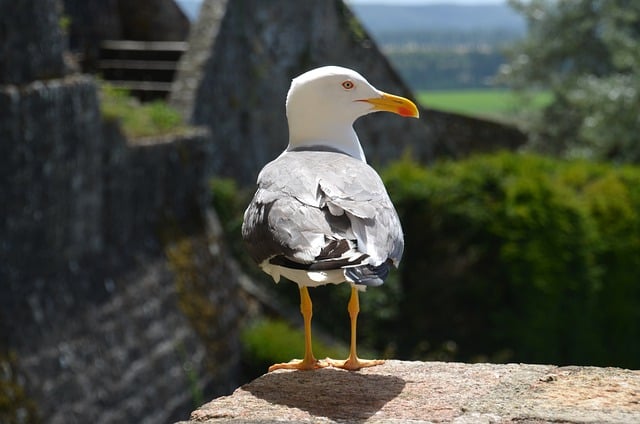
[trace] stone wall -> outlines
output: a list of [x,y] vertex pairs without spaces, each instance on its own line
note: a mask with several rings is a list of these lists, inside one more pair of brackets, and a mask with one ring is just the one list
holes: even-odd
[[18,2],[7,0],[0,0],[0,84],[23,84],[39,79],[46,79],[59,77],[65,73],[65,67],[62,54],[66,46],[66,41],[60,26],[60,13],[58,0],[25,0]]
[[127,0],[119,0],[119,15],[122,22],[123,31],[122,38],[133,40],[156,41],[180,41],[185,40],[188,34],[190,25],[188,19],[175,2],[174,0],[138,0],[134,2]]
[[16,272],[46,274],[80,261],[85,255],[98,253],[102,249],[101,218],[102,212],[100,194],[102,190],[101,168],[102,138],[96,87],[92,79],[78,75],[64,78],[33,82],[22,86],[8,85],[0,86],[0,157],[2,173],[2,195],[5,220],[1,223],[3,236],[0,253],[6,260],[3,271],[12,275]]
[[[291,78],[314,67],[330,64],[345,66],[359,71],[375,86],[384,91],[412,98],[412,94],[356,18],[341,0],[318,1],[306,0],[295,2],[280,0],[266,2],[258,0],[205,0],[202,10],[190,36],[190,50],[183,55],[170,99],[191,122],[210,127],[214,140],[216,153],[215,172],[235,178],[245,184],[252,184],[260,168],[275,157],[286,147],[288,139],[284,103]],[[439,112],[423,111],[420,121],[409,120],[390,114],[377,114],[363,117],[355,124],[369,162],[375,165],[384,164],[409,150],[417,160],[427,163],[442,155],[460,157],[470,152],[514,147],[524,142],[524,135],[516,129],[495,123]]]
[[[247,308],[247,300],[239,286],[237,267],[229,257],[213,211],[208,208],[208,180],[211,174],[211,139],[208,130],[196,129],[173,136],[128,140],[122,135],[117,122],[103,122],[96,83],[92,77],[67,74],[62,62],[64,43],[56,43],[60,14],[55,1],[25,0],[18,4],[0,1],[0,34],[11,34],[0,38],[2,69],[0,73],[0,271],[0,399],[10,409],[0,408],[0,422],[36,421],[35,415],[49,423],[162,423],[181,419],[203,398],[229,393],[239,382],[239,328]],[[47,22],[40,28],[25,22]],[[27,53],[44,57],[23,57]]]
[[122,133],[118,124],[114,122],[106,122],[104,132],[109,149],[105,149],[103,178],[104,190],[103,218],[101,224],[104,234],[104,241],[109,247],[122,248],[153,246],[163,234],[162,226],[182,223],[182,232],[191,233],[202,230],[202,213],[208,206],[209,200],[207,180],[211,174],[210,166],[211,156],[211,137],[205,129],[193,129],[189,133],[178,136],[156,137],[128,140]]
[[495,423],[570,423],[630,424],[640,422],[640,371],[611,368],[517,364],[466,364],[460,363],[387,361],[384,365],[351,372],[329,368],[309,372],[279,371],[267,374],[236,390],[233,395],[213,400],[193,412],[189,424],[258,423],[286,422],[305,423],[340,423],[349,422],[372,423],[454,423],[458,424]]
[[100,44],[102,40],[124,39],[148,41],[182,41],[186,39],[190,25],[189,20],[173,0],[62,0],[64,11],[69,23],[67,28],[70,49],[79,55],[86,70],[92,71],[96,70]]
[[209,69],[215,50],[223,48],[217,46],[221,25],[226,13],[228,0],[216,0],[214,1],[203,1],[197,20],[191,26],[188,38],[189,48],[182,56],[178,64],[177,76],[174,81],[170,95],[172,105],[181,111],[185,120],[191,121],[196,107],[196,98],[205,74]]
[[64,12],[70,20],[68,31],[69,35],[69,46],[72,51],[77,53],[86,69],[96,69],[99,58],[100,41],[107,39],[121,39],[123,32],[122,23],[118,14],[118,0],[63,0]]
[[[231,354],[240,350],[238,329],[246,308],[219,234],[206,233],[207,187],[210,138],[208,132],[199,130],[180,137],[126,141],[114,123],[101,124],[94,81],[89,77],[73,76],[20,87],[0,86],[0,113],[3,184],[0,265],[0,351],[14,354],[24,388],[37,405],[39,415],[52,423],[117,422],[167,422],[184,417],[198,397],[225,394],[239,383],[239,357]],[[196,317],[207,320],[210,331],[200,331]],[[217,311],[215,315],[207,314],[206,308]],[[198,274],[196,283],[188,278]]]

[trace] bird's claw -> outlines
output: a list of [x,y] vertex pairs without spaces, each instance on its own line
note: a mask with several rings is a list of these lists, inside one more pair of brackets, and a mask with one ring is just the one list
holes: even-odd
[[384,364],[385,360],[367,360],[361,359],[357,357],[350,357],[345,360],[337,360],[326,358],[326,362],[332,367],[339,368],[351,371],[355,371],[363,368],[375,366]]
[[294,359],[288,362],[275,364],[270,366],[268,370],[270,372],[281,369],[306,370],[312,370],[327,367],[331,365],[325,360],[318,360],[314,358],[310,359]]

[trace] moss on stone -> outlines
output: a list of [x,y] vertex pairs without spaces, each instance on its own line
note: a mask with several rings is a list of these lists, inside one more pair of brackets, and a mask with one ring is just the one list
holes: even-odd
[[[172,243],[166,247],[166,253],[171,267],[175,275],[175,282],[179,300],[179,307],[190,320],[195,330],[208,343],[211,325],[218,320],[218,312],[206,295],[202,295],[208,291],[206,278],[195,258],[197,248],[195,239],[183,238]],[[206,245],[199,247],[206,249]]]
[[239,359],[234,359],[239,341],[235,330],[239,330],[240,305],[242,301],[237,299],[240,295],[232,284],[225,284],[226,280],[233,277],[219,255],[210,254],[210,247],[213,241],[204,236],[183,234],[176,226],[166,225],[164,243],[165,253],[174,276],[174,281],[178,298],[178,306],[190,322],[191,326],[202,341],[207,351],[205,366],[213,376],[218,375],[230,366],[236,365]]
[[121,124],[123,132],[130,138],[134,138],[173,134],[180,134],[185,132],[190,128],[184,122],[179,112],[169,106],[166,102],[156,101],[144,104],[133,97],[125,90],[117,88],[105,82],[100,83],[100,101],[103,118],[109,121],[116,121]]
[[29,397],[24,388],[20,377],[17,371],[17,359],[15,353],[11,352],[0,352],[0,422],[8,424],[29,423],[37,423],[41,422],[37,412],[37,405],[35,401]]
[[345,4],[341,1],[337,1],[336,4],[338,15],[344,19],[345,25],[351,35],[356,42],[361,43],[370,40],[366,30],[359,20]]

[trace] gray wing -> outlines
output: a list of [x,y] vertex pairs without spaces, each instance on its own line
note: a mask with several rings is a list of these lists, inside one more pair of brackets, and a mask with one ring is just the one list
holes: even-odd
[[396,212],[377,173],[365,163],[340,153],[314,151],[286,152],[263,169],[258,178],[258,189],[245,214],[242,232],[250,254],[259,264],[266,260],[291,268],[306,269],[326,269],[349,268],[351,278],[364,281],[371,277],[378,281],[371,284],[380,284],[388,272],[389,262],[397,266],[401,258],[404,244],[401,226]]

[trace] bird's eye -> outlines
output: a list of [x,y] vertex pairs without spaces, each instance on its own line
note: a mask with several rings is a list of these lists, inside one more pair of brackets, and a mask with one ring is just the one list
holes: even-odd
[[351,80],[345,80],[347,81],[342,82],[342,87],[347,90],[349,90],[353,89],[355,85],[354,84]]

